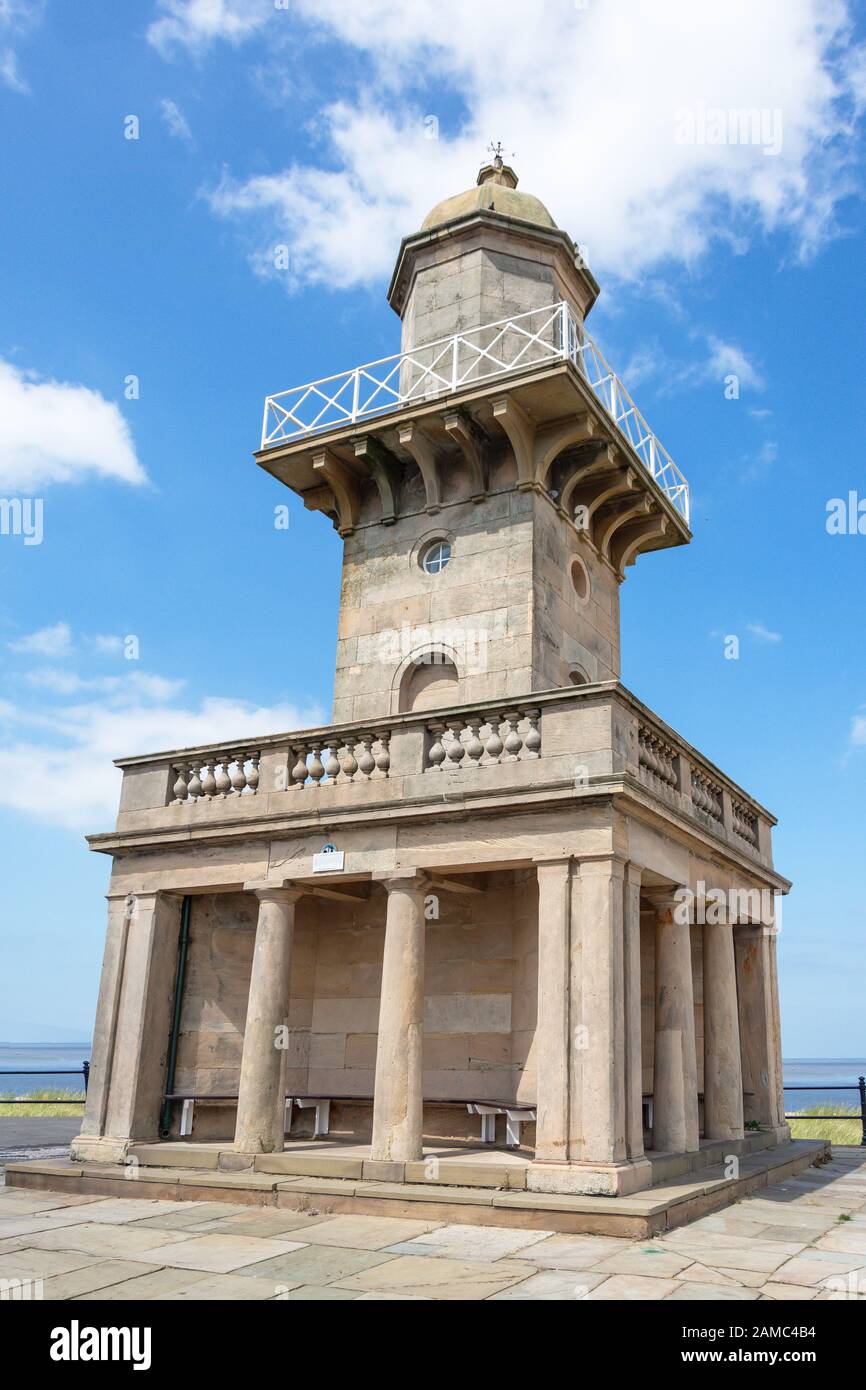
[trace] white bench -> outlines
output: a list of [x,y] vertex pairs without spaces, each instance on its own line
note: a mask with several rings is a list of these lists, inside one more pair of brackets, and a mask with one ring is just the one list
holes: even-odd
[[490,1144],[495,1143],[496,1115],[506,1115],[506,1143],[508,1147],[519,1147],[521,1126],[526,1123],[536,1121],[536,1108],[529,1106],[479,1102],[468,1103],[467,1108],[470,1114],[478,1114],[481,1118],[481,1141]]

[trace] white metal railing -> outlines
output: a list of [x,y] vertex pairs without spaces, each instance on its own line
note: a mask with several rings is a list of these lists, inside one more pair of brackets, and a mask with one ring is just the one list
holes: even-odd
[[565,301],[460,333],[266,398],[264,409],[262,449],[454,393],[467,386],[558,360],[571,360],[646,469],[685,520],[689,520],[689,487],[683,474],[652,431],[626,389]]

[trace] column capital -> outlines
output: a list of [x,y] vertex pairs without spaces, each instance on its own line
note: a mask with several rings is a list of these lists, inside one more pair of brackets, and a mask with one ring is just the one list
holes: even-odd
[[295,903],[307,892],[306,888],[297,884],[290,880],[248,881],[243,884],[243,891],[253,893],[262,902],[268,901],[289,904]]
[[388,893],[401,891],[408,892],[419,892],[424,891],[431,886],[429,877],[426,871],[415,869],[374,872],[371,877],[373,882],[380,883]]
[[691,921],[693,910],[693,905],[689,900],[689,890],[687,885],[678,885],[670,888],[644,889],[643,894],[655,909],[659,917],[677,914],[675,920],[682,922]]

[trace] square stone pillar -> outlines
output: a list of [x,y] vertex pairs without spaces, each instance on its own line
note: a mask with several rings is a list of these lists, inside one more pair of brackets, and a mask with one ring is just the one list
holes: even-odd
[[744,1094],[744,1117],[773,1130],[779,1143],[790,1139],[790,1129],[784,1119],[784,1095],[782,1089],[782,1069],[775,933],[775,927],[756,924],[741,924],[734,927],[734,932],[742,1074]]
[[653,1083],[653,1147],[655,1151],[680,1153],[697,1152],[700,1146],[693,980],[688,906],[673,893],[649,894],[656,910],[654,1076]]
[[[628,951],[624,936],[625,862],[616,855],[582,858],[578,864],[566,859],[539,862],[539,1008],[536,1052],[538,1072],[536,1157],[526,1176],[531,1190],[594,1193],[617,1196],[648,1186],[652,1169],[642,1154],[642,1140],[627,1121],[627,1096],[633,1107],[635,1084],[640,1098],[639,949],[639,910],[635,889],[640,887],[637,875],[630,879]],[[637,1030],[633,1030],[635,1007],[638,1011]]]
[[131,1142],[156,1140],[163,1095],[174,990],[182,897],[174,894],[148,893],[109,898],[109,920],[95,1023],[89,1087],[81,1134],[71,1143],[72,1158],[79,1161],[125,1162]]
[[285,1066],[290,988],[291,956],[296,903],[304,893],[300,887],[247,883],[246,888],[255,893],[259,903],[241,1066],[234,1149],[245,1154],[281,1152],[284,1146],[285,1116]]
[[644,1159],[642,1035],[642,1017],[640,904],[641,868],[633,863],[627,863],[624,877],[623,940],[624,1015],[625,1025],[625,1112],[627,1158],[634,1161]]
[[421,874],[412,872],[404,875],[390,875],[383,880],[388,896],[375,1073],[371,1162],[400,1164],[422,1159],[423,1095],[423,1050],[425,923],[424,904],[427,879]]

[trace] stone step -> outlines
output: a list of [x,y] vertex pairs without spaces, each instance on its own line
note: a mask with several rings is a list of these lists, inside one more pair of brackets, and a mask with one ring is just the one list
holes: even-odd
[[741,1156],[737,1178],[728,1177],[720,1164],[625,1198],[542,1193],[479,1185],[372,1181],[362,1177],[297,1175],[249,1168],[234,1172],[198,1166],[108,1165],[38,1161],[8,1165],[6,1172],[7,1185],[34,1189],[69,1191],[115,1197],[146,1196],[177,1200],[213,1200],[331,1212],[410,1216],[424,1219],[592,1234],[611,1234],[639,1240],[713,1212],[759,1188],[778,1183],[826,1159],[831,1146],[823,1141],[795,1141]]

